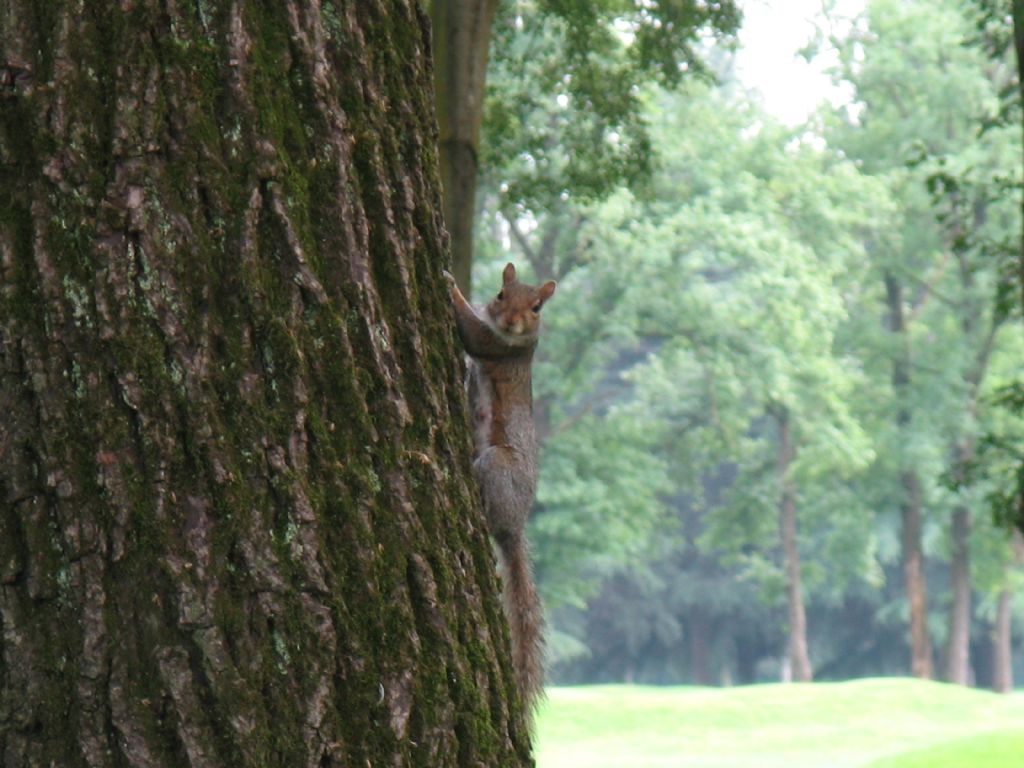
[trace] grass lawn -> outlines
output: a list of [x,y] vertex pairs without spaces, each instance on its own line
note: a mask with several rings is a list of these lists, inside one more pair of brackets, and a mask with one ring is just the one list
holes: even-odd
[[892,758],[886,758],[870,764],[870,768],[961,768],[965,767],[990,768],[1020,768],[1024,763],[1024,731],[1018,730],[1014,732],[988,733],[944,743],[934,747],[906,753]]
[[1021,768],[1024,764],[1024,693],[1005,696],[938,683],[904,679],[874,679],[848,682],[795,685],[774,684],[722,689],[684,687],[596,686],[551,689],[538,719],[537,768],[926,768]]

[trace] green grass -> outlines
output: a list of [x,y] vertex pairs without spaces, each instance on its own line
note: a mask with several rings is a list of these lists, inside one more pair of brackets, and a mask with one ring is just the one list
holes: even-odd
[[762,685],[728,689],[601,686],[550,689],[538,722],[537,768],[924,768],[1020,768],[1024,765],[1024,693],[1005,696],[944,684],[902,679],[877,679],[804,685]]
[[869,768],[960,768],[967,767],[988,768],[1020,768],[1024,763],[1024,731],[988,733],[944,743],[934,747],[915,751],[871,763]]

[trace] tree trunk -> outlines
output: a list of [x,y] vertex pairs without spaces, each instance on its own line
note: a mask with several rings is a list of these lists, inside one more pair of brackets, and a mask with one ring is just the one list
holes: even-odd
[[749,636],[740,635],[735,638],[736,654],[737,680],[738,684],[751,684],[757,682],[757,666],[763,655],[762,644]]
[[915,471],[903,472],[901,479],[906,497],[901,508],[901,556],[910,617],[911,667],[913,677],[931,680],[934,675],[932,649],[927,620],[927,589],[924,574],[924,562],[922,542],[922,517],[919,480]]
[[[965,341],[975,352],[975,359],[965,372],[966,396],[964,404],[965,427],[963,436],[957,439],[952,451],[953,463],[951,473],[959,487],[966,488],[970,483],[969,470],[975,459],[975,432],[978,420],[978,399],[1001,322],[994,312],[983,337],[979,338],[978,331],[986,315],[986,305],[991,299],[978,302],[974,271],[962,243],[966,237],[962,227],[957,223],[949,246],[956,254],[959,265],[962,298],[959,304],[961,330]],[[946,645],[944,651],[944,672],[946,681],[966,686],[970,684],[971,668],[970,652],[971,602],[971,567],[969,554],[971,530],[971,510],[964,504],[959,504],[954,511],[951,523],[951,602]],[[974,205],[974,227],[979,228],[984,224],[985,206]]]
[[126,0],[116,3],[8,0],[0,13],[0,614],[0,765],[20,766],[429,766],[530,765],[529,737],[517,695],[489,544],[472,479],[460,360],[446,291],[426,22],[416,1],[179,3],[172,0]]
[[958,506],[954,511],[952,523],[952,545],[951,582],[952,601],[950,609],[949,628],[945,656],[945,678],[948,682],[969,686],[970,670],[969,650],[970,646],[971,595],[969,544],[971,523],[969,510],[964,506]]
[[993,653],[992,676],[992,687],[994,691],[1001,693],[1009,693],[1013,688],[1012,654],[1011,633],[1011,595],[1009,590],[1005,589],[1000,592],[998,599],[996,616],[992,632],[992,647]]
[[499,0],[433,0],[431,4],[435,60],[434,79],[439,130],[439,160],[444,196],[444,217],[449,232],[454,277],[466,296],[471,296],[471,273],[480,130],[482,122],[486,74],[491,31]]
[[[1005,693],[1013,690],[1012,643],[1012,615],[1011,604],[1012,592],[1005,587],[999,594],[996,617],[992,634],[992,686],[995,691]],[[1018,568],[1024,563],[1024,536],[1018,531],[1014,531],[1011,540],[1012,561],[1006,566],[1006,575],[1008,582],[1011,569]]]
[[690,675],[693,684],[705,686],[714,685],[715,679],[712,670],[712,625],[707,613],[701,606],[693,605],[687,611],[687,617],[684,629],[688,637]]
[[811,682],[813,675],[808,652],[806,618],[802,595],[799,550],[798,551],[795,489],[789,471],[795,452],[792,442],[789,412],[784,407],[780,407],[774,412],[779,432],[779,448],[777,470],[781,491],[779,524],[785,571],[788,618],[788,636],[787,653],[790,664],[792,680],[798,682]]
[[[923,521],[920,484],[916,470],[904,460],[900,472],[900,482],[903,488],[904,498],[901,504],[901,556],[910,617],[911,672],[916,677],[930,680],[934,675],[931,643],[927,621],[927,590],[925,578],[922,538]],[[884,280],[890,317],[890,330],[899,338],[898,351],[893,361],[892,383],[897,404],[896,423],[898,431],[905,432],[912,426],[909,405],[909,347],[905,315],[903,309],[902,286],[891,273],[886,273]]]

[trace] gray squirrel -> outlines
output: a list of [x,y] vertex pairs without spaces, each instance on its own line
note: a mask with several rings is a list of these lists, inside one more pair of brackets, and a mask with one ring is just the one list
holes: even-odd
[[510,263],[504,268],[502,288],[486,306],[471,306],[447,271],[460,339],[469,357],[467,387],[474,429],[474,471],[481,493],[489,529],[498,546],[504,567],[504,601],[512,635],[513,664],[521,692],[531,713],[539,698],[543,683],[541,603],[534,587],[525,527],[535,497],[538,474],[538,452],[533,413],[531,365],[540,330],[540,310],[556,289],[554,280],[535,287],[518,282],[514,265]]

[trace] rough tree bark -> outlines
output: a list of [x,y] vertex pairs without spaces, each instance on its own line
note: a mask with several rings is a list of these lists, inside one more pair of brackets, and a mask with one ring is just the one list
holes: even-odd
[[471,296],[471,273],[479,147],[489,47],[498,0],[431,0],[430,9],[434,35],[435,67],[434,71],[437,115],[439,130],[439,160],[443,190],[445,219],[450,235],[454,277],[466,296]]
[[[927,620],[927,590],[924,572],[924,557],[922,539],[923,520],[920,483],[916,469],[904,462],[900,470],[900,482],[903,487],[904,497],[901,507],[901,557],[910,616],[911,671],[913,676],[930,680],[934,674],[933,655]],[[887,272],[884,278],[889,314],[890,330],[899,340],[893,363],[892,383],[897,404],[896,426],[905,431],[910,425],[910,412],[907,404],[910,381],[910,358],[907,323],[904,311],[902,285],[893,274]]]
[[796,490],[789,472],[795,453],[792,438],[789,411],[784,407],[780,406],[772,410],[778,431],[779,441],[777,472],[781,490],[779,513],[779,525],[786,580],[786,591],[788,622],[787,654],[793,682],[810,682],[813,678],[812,667],[809,659],[805,608],[802,597],[800,560],[797,536]]
[[0,5],[0,563],[0,765],[19,766],[529,766],[529,738],[515,687],[491,551],[472,482],[459,359],[441,268],[444,264],[427,23],[416,1],[232,2],[9,0]]

